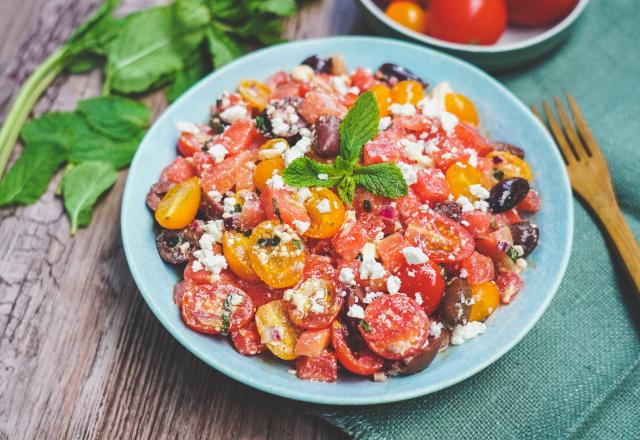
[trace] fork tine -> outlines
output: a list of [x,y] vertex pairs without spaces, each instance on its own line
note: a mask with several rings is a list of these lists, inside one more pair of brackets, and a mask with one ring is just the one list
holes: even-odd
[[548,122],[557,144],[562,152],[564,156],[566,163],[570,164],[576,160],[576,158],[571,149],[567,141],[563,131],[555,117],[549,105],[546,101],[543,101],[543,106]]
[[584,150],[589,156],[589,151],[583,145],[578,135],[575,130],[574,126],[567,114],[561,101],[558,97],[554,96],[553,98],[556,108],[558,114],[563,128],[566,135],[569,139],[572,150],[578,160],[580,160]]
[[602,156],[602,154],[598,144],[595,138],[591,132],[581,111],[577,103],[570,93],[565,93],[578,130],[580,135],[584,141],[585,147],[590,155],[597,155]]

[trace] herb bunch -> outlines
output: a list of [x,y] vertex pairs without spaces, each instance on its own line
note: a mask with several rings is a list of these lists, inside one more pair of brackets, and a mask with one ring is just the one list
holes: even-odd
[[408,188],[400,168],[396,164],[384,163],[363,166],[358,164],[364,145],[378,133],[379,111],[376,100],[371,92],[366,92],[359,97],[342,122],[339,129],[340,139],[340,152],[333,164],[320,163],[305,156],[295,160],[283,171],[283,179],[287,185],[295,187],[336,187],[340,197],[348,206],[352,203],[355,193],[356,186],[361,186],[372,193],[391,198],[397,198],[407,194]]

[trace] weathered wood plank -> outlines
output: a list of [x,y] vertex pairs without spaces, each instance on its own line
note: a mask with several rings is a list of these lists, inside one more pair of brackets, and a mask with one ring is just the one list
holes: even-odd
[[[91,226],[72,239],[68,234],[68,223],[60,202],[53,193],[57,182],[53,182],[46,195],[36,205],[0,210],[0,389],[0,438],[120,438],[147,437],[317,439],[341,438],[345,435],[325,423],[302,414],[297,404],[261,393],[222,376],[192,356],[165,331],[143,302],[128,271],[119,236],[119,206],[126,173],[122,173],[116,186],[100,201]],[[5,115],[9,103],[28,74],[93,10],[100,0],[3,0],[0,9],[0,119]],[[353,2],[343,0],[314,1],[287,24],[287,38],[301,38],[358,32],[362,30]],[[96,74],[59,79],[47,92],[36,108],[36,114],[53,109],[73,109],[78,99],[99,93],[100,75]],[[127,0],[122,7],[128,11],[159,2],[152,0]],[[161,96],[155,95],[146,99],[159,112],[164,106]]]

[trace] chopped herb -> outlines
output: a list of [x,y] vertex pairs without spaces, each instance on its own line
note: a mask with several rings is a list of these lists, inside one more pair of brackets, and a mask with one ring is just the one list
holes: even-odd
[[506,251],[506,253],[513,262],[516,262],[520,255],[519,254],[512,246],[509,246]]
[[217,116],[213,116],[210,118],[210,122],[209,124],[215,134],[221,134],[224,130],[224,126],[222,122],[218,116],[216,115]]
[[360,323],[361,328],[367,333],[371,333],[372,331],[372,330],[369,324],[363,319]]
[[250,237],[252,234],[252,230],[246,230],[248,231],[244,231],[243,233],[246,237]]
[[295,247],[299,249],[302,249],[303,247],[303,241],[299,239],[294,239],[292,242]]
[[255,120],[256,128],[260,131],[264,133],[268,132],[270,130],[270,126],[269,122],[265,116],[261,114],[261,115],[256,116]]
[[221,332],[223,335],[227,335],[230,325],[230,316],[232,312],[230,298],[231,300],[231,295],[228,295],[225,299],[223,305]]
[[494,168],[493,171],[493,177],[497,180],[502,180],[504,176],[504,171]]
[[283,222],[279,208],[276,207],[274,211],[275,214],[280,222]]
[[278,246],[281,240],[280,236],[274,235],[273,237],[269,238],[259,238],[257,242],[258,246],[263,247],[273,247]]
[[372,210],[372,208],[371,201],[367,199],[366,198],[363,202],[363,207],[366,212],[371,212]]
[[361,253],[358,253],[355,258],[356,260],[363,261],[363,257]]
[[238,203],[236,203],[234,207],[234,212],[236,213],[240,213],[242,210],[242,205]]
[[212,139],[207,139],[204,144],[202,148],[203,153],[204,152],[208,152],[211,147]]

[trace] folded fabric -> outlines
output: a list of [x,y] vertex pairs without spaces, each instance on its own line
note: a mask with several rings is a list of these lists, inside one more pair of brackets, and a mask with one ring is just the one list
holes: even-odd
[[[519,344],[496,363],[464,382],[429,396],[388,405],[347,408],[315,406],[309,410],[359,439],[556,438],[640,439],[640,305],[615,256],[594,220],[581,202],[575,200],[575,234],[572,255],[565,278],[555,298],[539,322]],[[538,64],[497,76],[527,104],[538,104],[544,99],[570,91],[579,103],[608,160],[619,200],[631,229],[640,238],[640,39],[638,32],[640,9],[636,0],[592,0],[570,41]]]

